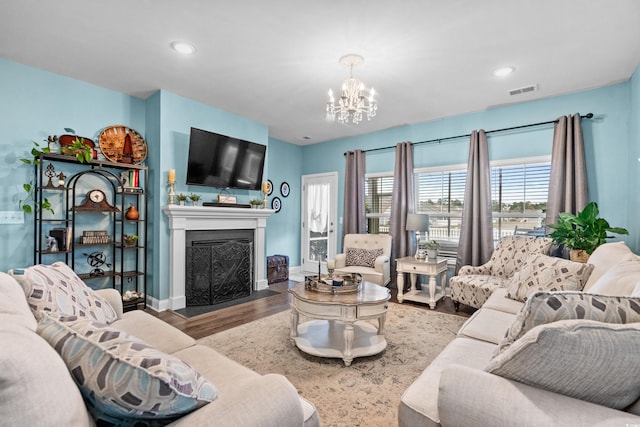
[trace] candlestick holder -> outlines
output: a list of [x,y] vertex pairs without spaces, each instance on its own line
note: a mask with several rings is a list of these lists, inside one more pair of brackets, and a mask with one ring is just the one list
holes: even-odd
[[267,192],[265,191],[263,191],[264,197],[263,202],[263,206],[265,210],[267,207]]
[[169,201],[168,201],[170,205],[176,204],[175,203],[175,181],[170,181],[168,182],[169,188],[168,193]]

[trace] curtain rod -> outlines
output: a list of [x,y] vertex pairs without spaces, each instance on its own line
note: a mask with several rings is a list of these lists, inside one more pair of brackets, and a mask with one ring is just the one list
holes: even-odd
[[[556,120],[541,122],[498,129],[488,131],[484,132],[487,134],[507,131],[519,129],[550,124],[554,124],[558,122],[557,118]],[[464,135],[450,136],[452,137],[439,138],[417,142],[413,145],[418,145],[420,144],[440,142],[448,140],[463,138],[472,136],[469,134],[462,134]],[[388,146],[386,147],[382,147],[365,150],[361,150],[364,152],[370,152],[388,149],[395,148],[395,146]],[[589,114],[579,116],[582,118],[590,119],[594,117],[594,113],[587,113]],[[345,155],[348,153],[344,153]]]

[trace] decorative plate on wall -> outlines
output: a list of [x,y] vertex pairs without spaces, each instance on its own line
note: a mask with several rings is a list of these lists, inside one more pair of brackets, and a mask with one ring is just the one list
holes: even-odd
[[129,163],[140,164],[147,158],[147,144],[143,137],[135,130],[122,125],[114,125],[106,128],[101,132],[98,141],[100,150],[106,159],[112,162],[121,163]]
[[269,195],[271,195],[273,191],[273,184],[271,180],[269,178],[266,182],[267,186],[267,190],[266,194]]
[[280,192],[283,197],[288,197],[290,193],[290,187],[288,183],[287,182],[283,182],[280,187]]
[[281,201],[279,197],[274,197],[271,202],[271,207],[277,214],[281,209],[282,205]]

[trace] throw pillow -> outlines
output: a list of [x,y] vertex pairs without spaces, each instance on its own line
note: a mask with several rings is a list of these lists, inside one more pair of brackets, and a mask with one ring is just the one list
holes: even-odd
[[638,258],[624,242],[612,242],[603,244],[597,247],[589,257],[588,263],[594,265],[594,269],[585,285],[584,291],[587,290],[603,275],[615,264],[621,261],[626,261]]
[[519,269],[511,278],[507,287],[507,297],[521,302],[525,302],[528,296],[537,291],[582,290],[594,266],[588,264],[580,263],[541,254],[531,253],[527,257]]
[[592,285],[587,292],[595,294],[606,295],[629,296],[640,293],[640,259],[632,259],[634,260],[621,261],[614,265],[596,281]]
[[503,339],[499,344],[496,354],[500,353],[530,330],[537,326],[561,320],[578,319],[592,320],[609,323],[622,324],[640,322],[640,298],[602,296],[573,291],[575,292],[539,292],[531,295],[522,308]]
[[30,307],[36,318],[40,320],[42,311],[89,318],[102,323],[110,323],[117,319],[117,315],[111,305],[103,298],[85,284],[72,269],[62,262],[57,262],[51,265],[37,265],[23,269],[15,269],[8,271],[22,286]]
[[356,266],[375,267],[375,261],[377,257],[381,256],[384,252],[382,248],[371,249],[353,248],[346,248],[346,257],[345,264],[348,266]]
[[187,364],[176,358],[149,346],[141,340],[117,329],[74,316],[50,315],[44,312],[37,331],[62,357],[94,416],[99,420],[111,422],[118,420],[126,424],[126,420],[152,418],[173,418],[181,416],[217,398],[217,388]]
[[623,409],[635,401],[640,395],[637,379],[640,373],[640,325],[636,323],[626,325],[612,324],[587,320],[564,320],[539,326],[531,330],[505,351],[492,358],[485,371],[519,382],[586,401],[617,409]]

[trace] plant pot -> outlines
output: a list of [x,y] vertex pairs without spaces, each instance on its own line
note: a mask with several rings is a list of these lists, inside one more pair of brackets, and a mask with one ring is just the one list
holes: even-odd
[[587,262],[590,256],[585,250],[579,249],[572,249],[570,252],[570,256],[569,258],[571,261],[585,263]]
[[123,239],[125,247],[131,247],[136,246],[137,240],[138,239],[125,239],[127,238]]
[[427,249],[427,255],[428,259],[437,259],[438,253],[438,249]]
[[178,203],[180,206],[184,206],[185,205],[185,201],[183,200],[179,200]]

